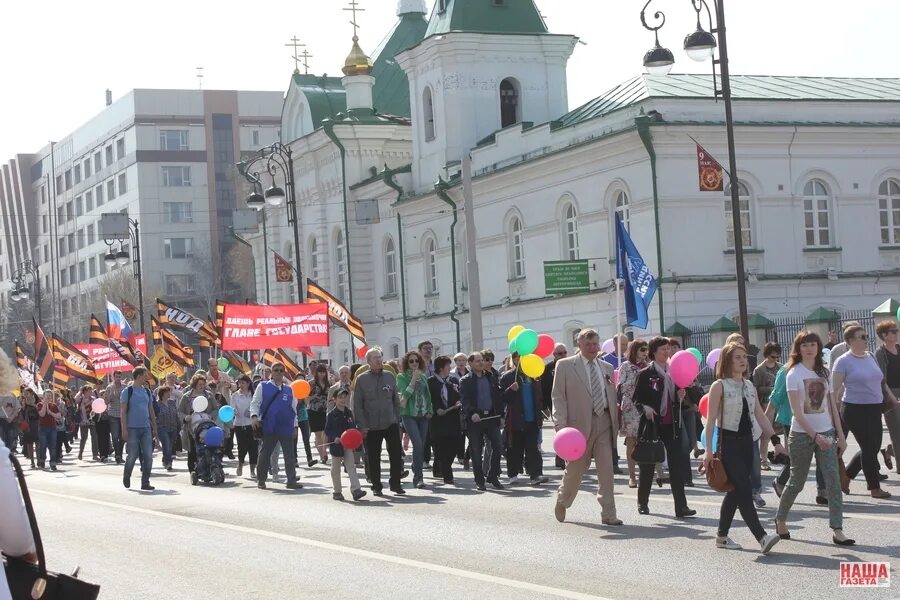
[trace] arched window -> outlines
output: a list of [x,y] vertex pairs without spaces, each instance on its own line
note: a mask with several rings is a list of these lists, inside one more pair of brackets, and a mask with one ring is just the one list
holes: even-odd
[[318,255],[317,240],[315,236],[311,236],[309,242],[309,249],[308,253],[309,257],[309,269],[308,267],[309,276],[313,281],[318,281],[319,277],[319,268]]
[[338,299],[344,302],[348,300],[349,294],[349,281],[347,275],[347,270],[346,247],[344,233],[338,229],[335,235],[334,249],[336,282],[335,291]]
[[517,82],[511,78],[506,78],[501,81],[499,90],[500,96],[501,127],[506,127],[514,124],[520,121],[519,91]]
[[[738,181],[739,207],[739,211],[741,227],[742,246],[746,248],[752,246],[751,194],[744,182]],[[730,249],[734,248],[734,234],[731,199],[731,189],[730,184],[725,187],[725,193],[726,197],[724,201],[725,215],[726,246]]]
[[509,271],[511,279],[525,278],[524,243],[524,233],[521,219],[517,216],[513,216],[509,223],[509,228],[507,236],[509,246],[508,250],[509,262]]
[[425,141],[431,141],[435,139],[435,133],[434,108],[432,89],[426,85],[423,95],[423,111],[424,123]]
[[812,179],[805,184],[804,191],[803,205],[804,211],[804,222],[806,246],[811,247],[820,246],[829,247],[832,242],[830,232],[830,192],[825,183],[820,179]]
[[573,203],[568,203],[563,211],[565,231],[564,236],[564,252],[566,260],[577,260],[579,257],[579,246],[577,214],[577,210]]
[[[292,272],[291,280],[288,287],[286,303],[294,303],[298,301],[296,293],[296,283],[297,279],[296,275]],[[292,262],[294,255],[293,245],[290,242],[285,245],[285,256],[289,262]]]
[[618,215],[624,226],[626,231],[630,231],[630,216],[629,199],[627,193],[624,191],[618,191],[615,196],[615,202],[614,211],[616,215]]
[[432,295],[438,293],[438,283],[436,257],[436,244],[434,238],[430,237],[426,239],[424,246],[424,255],[426,286],[426,294]]
[[888,179],[881,183],[879,187],[879,194],[878,198],[881,239],[881,244],[891,245],[900,244],[900,182],[896,179]]
[[397,275],[397,259],[394,242],[391,236],[387,236],[384,249],[385,291],[385,296],[394,296],[398,294]]

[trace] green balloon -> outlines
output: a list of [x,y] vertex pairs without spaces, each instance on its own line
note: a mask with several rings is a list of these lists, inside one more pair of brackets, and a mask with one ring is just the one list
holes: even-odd
[[516,336],[513,341],[515,345],[515,352],[517,352],[519,356],[524,356],[533,353],[537,347],[539,342],[538,334],[533,330],[529,329],[525,329]]
[[896,315],[898,320],[900,320],[900,307],[898,307],[897,313]]
[[517,336],[510,341],[509,342],[508,347],[510,354],[518,353],[517,352]]
[[217,363],[220,369],[225,370],[229,367],[230,364],[227,358],[223,357],[219,357],[217,361]]
[[697,349],[692,347],[687,349],[697,360],[700,365],[702,366],[702,353]]

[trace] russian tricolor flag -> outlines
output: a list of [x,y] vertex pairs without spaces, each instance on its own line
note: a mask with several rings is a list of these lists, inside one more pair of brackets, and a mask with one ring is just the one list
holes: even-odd
[[107,333],[108,337],[118,340],[128,342],[133,348],[136,347],[137,342],[135,334],[131,328],[120,308],[107,300]]

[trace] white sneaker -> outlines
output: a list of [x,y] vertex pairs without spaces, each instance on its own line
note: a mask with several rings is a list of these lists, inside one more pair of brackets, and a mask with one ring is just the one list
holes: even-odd
[[763,537],[760,542],[761,553],[765,555],[769,553],[769,552],[776,543],[780,541],[780,536],[775,533],[771,533]]
[[508,485],[514,485],[518,483],[518,476],[508,477]]
[[718,548],[730,550],[741,550],[742,546],[733,541],[730,537],[722,537],[716,536],[716,547]]

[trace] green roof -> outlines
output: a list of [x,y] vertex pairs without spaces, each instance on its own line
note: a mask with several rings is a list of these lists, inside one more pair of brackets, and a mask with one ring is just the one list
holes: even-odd
[[664,335],[671,336],[678,336],[683,337],[691,334],[692,332],[689,328],[677,321],[664,331]]
[[372,75],[375,79],[373,94],[373,102],[376,110],[380,113],[407,117],[411,117],[409,86],[408,78],[395,60],[395,56],[402,51],[416,45],[423,39],[428,24],[423,13],[404,13],[371,56],[373,65]]
[[723,316],[710,326],[709,330],[710,332],[729,333],[738,332],[740,329],[738,325],[733,321],[724,316]]
[[769,328],[774,326],[773,322],[767,318],[761,315],[757,314],[748,314],[748,329],[762,329]]
[[[462,32],[533,34],[547,34],[548,30],[533,0],[437,0],[424,37],[457,31]],[[445,10],[440,10],[442,3]]]
[[306,97],[314,129],[320,128],[323,120],[346,110],[346,94],[340,77],[330,77],[295,73],[291,81]]
[[805,322],[806,324],[827,323],[838,321],[840,320],[840,315],[835,311],[822,307],[818,307],[806,318]]
[[892,298],[888,298],[887,300],[873,310],[872,314],[876,316],[883,315],[887,315],[893,317],[897,316],[900,303]]
[[[731,75],[732,99],[739,101],[885,101],[900,102],[900,79],[878,78],[845,78]],[[558,119],[562,125],[572,125],[602,116],[650,98],[714,98],[710,75],[686,74],[652,75],[642,74],[616,86]]]

